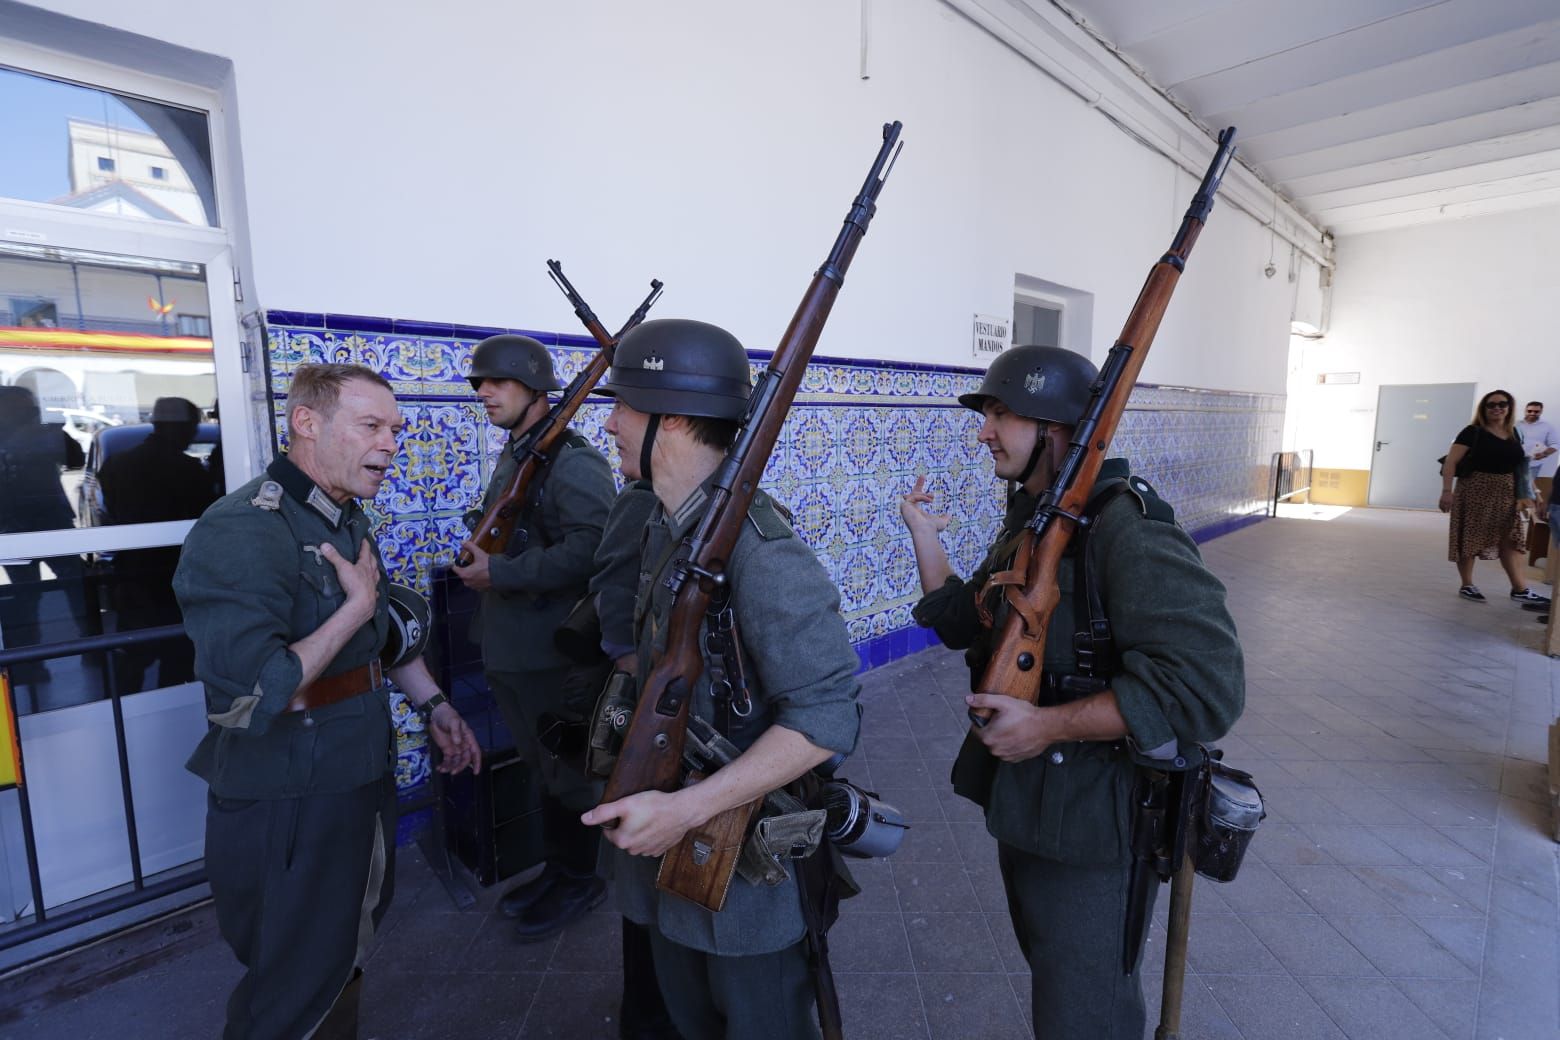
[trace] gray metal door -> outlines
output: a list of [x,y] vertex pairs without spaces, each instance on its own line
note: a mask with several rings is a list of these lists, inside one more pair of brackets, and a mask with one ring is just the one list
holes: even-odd
[[1446,453],[1457,433],[1469,422],[1475,402],[1475,383],[1446,384],[1382,385],[1379,394],[1368,501],[1373,506],[1427,509],[1436,509],[1441,485],[1434,460]]

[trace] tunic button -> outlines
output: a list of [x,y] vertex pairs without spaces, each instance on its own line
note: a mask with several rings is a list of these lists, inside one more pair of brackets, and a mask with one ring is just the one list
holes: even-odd
[[1064,755],[1060,750],[1051,752],[1050,761],[1056,765],[1061,765],[1064,760]]

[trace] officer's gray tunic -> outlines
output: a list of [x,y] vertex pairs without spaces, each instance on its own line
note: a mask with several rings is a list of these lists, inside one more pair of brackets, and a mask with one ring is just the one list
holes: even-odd
[[[770,888],[733,879],[724,910],[717,914],[654,887],[659,858],[630,856],[604,842],[604,864],[615,879],[614,891],[623,915],[653,929],[657,971],[671,1013],[685,1036],[702,1038],[720,1023],[723,1034],[746,1038],[815,1036],[810,988],[806,985],[803,918],[794,879]],[[859,728],[857,661],[840,614],[838,592],[812,552],[793,532],[762,491],[757,496],[729,562],[733,607],[741,633],[741,652],[754,710],[745,720],[733,716],[729,739],[745,750],[769,727],[778,724],[801,734],[817,747],[848,754],[855,749]],[[663,581],[673,563],[671,548],[691,531],[707,501],[708,487],[700,487],[671,517],[657,505],[645,529],[636,619],[640,675],[648,675],[654,654],[664,648],[672,598]],[[755,955],[783,955],[759,967],[776,986],[785,985],[785,995],[770,989],[739,1003],[729,1000]],[[707,673],[697,683],[691,709],[704,719],[714,720]]]
[[[1130,806],[1136,758],[1170,745],[1212,741],[1229,731],[1245,700],[1242,655],[1220,582],[1208,571],[1191,539],[1173,521],[1171,510],[1117,458],[1105,462],[1096,490],[1129,478],[1132,490],[1106,505],[1090,538],[1090,558],[1113,631],[1117,657],[1110,683],[1129,731],[1126,741],[1055,744],[1036,757],[1013,765],[995,760],[973,735],[967,738],[953,769],[954,789],[985,807],[987,828],[996,839],[1015,930],[1031,966],[1035,1032],[1045,1038],[1141,1038],[1144,1016],[1140,979],[1121,975],[1130,856]],[[975,598],[991,571],[1005,569],[1016,547],[1011,538],[1033,514],[1034,498],[1020,493],[1011,503],[1004,526],[988,557],[968,583],[955,577],[917,603],[914,616],[954,649],[966,648],[973,682],[981,676],[1007,609],[1001,606],[989,631],[979,621]],[[1073,557],[1067,556],[1058,570],[1059,602],[1048,633],[1043,668],[1048,672],[1073,675],[1077,670],[1071,642],[1075,621]]]
[[[247,970],[229,999],[226,1038],[294,1038],[307,1035],[325,1015],[348,980],[390,897],[394,827],[393,744],[387,692],[381,689],[306,713],[285,712],[303,671],[289,645],[313,633],[346,601],[333,566],[317,549],[327,542],[351,562],[364,541],[377,554],[366,517],[354,501],[336,508],[284,455],[264,475],[218,501],[198,520],[186,540],[174,584],[196,655],[196,672],[204,687],[211,726],[187,765],[210,785],[205,860],[221,932]],[[378,603],[373,619],[357,631],[322,673],[327,676],[362,667],[377,657],[388,635],[387,581],[381,564]]]
[[[545,712],[562,713],[562,684],[571,663],[556,647],[552,636],[576,602],[584,595],[593,570],[593,561],[616,491],[606,459],[584,439],[570,433],[553,463],[542,473],[539,493],[535,488],[502,553],[493,553],[488,567],[493,587],[483,593],[476,626],[483,650],[484,671],[522,757],[534,765],[549,794],[573,810],[583,811],[595,804],[588,781],[541,747],[536,737],[538,717]],[[515,441],[508,442],[500,454],[483,502],[484,511],[495,501],[516,470]]]

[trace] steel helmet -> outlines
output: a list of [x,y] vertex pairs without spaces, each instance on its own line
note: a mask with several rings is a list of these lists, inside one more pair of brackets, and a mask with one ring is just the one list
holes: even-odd
[[959,397],[960,405],[982,412],[988,399],[996,399],[1015,414],[1038,421],[1075,425],[1089,403],[1092,387],[1098,377],[1098,370],[1087,357],[1060,347],[1022,344],[1003,352],[991,364],[979,389]]
[[631,408],[648,414],[697,416],[739,421],[745,413],[751,388],[747,355],[737,338],[715,325],[688,319],[658,319],[644,322],[624,336],[617,347],[612,368],[599,392],[619,398]]
[[489,337],[478,343],[473,353],[468,380],[475,390],[483,379],[514,379],[536,392],[559,390],[561,386],[556,377],[551,356],[546,347],[535,338],[514,334],[502,334]]
[[386,644],[380,655],[381,665],[387,669],[398,668],[420,657],[426,648],[431,634],[432,611],[427,599],[416,590],[403,584],[393,583],[389,586],[389,630]]

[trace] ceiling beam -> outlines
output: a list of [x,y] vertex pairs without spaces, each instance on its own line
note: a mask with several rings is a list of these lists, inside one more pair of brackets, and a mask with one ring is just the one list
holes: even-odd
[[1462,203],[1455,203],[1435,208],[1363,218],[1337,225],[1333,229],[1337,235],[1355,235],[1432,223],[1483,216],[1501,213],[1551,207],[1560,208],[1560,187],[1534,193],[1504,196]]
[[[1552,30],[1558,14],[1553,0],[1448,0],[1440,4],[1198,79],[1166,85],[1173,95],[1187,101],[1195,110],[1209,114],[1242,111],[1265,115],[1266,109],[1288,97],[1313,91],[1324,97],[1342,81],[1350,81],[1350,94],[1359,97],[1402,97],[1391,92],[1402,77],[1410,77],[1419,89],[1439,89],[1466,77],[1466,68],[1490,65],[1515,59],[1534,36],[1533,27],[1543,25]],[[1540,40],[1555,34],[1551,30],[1537,34]]]

